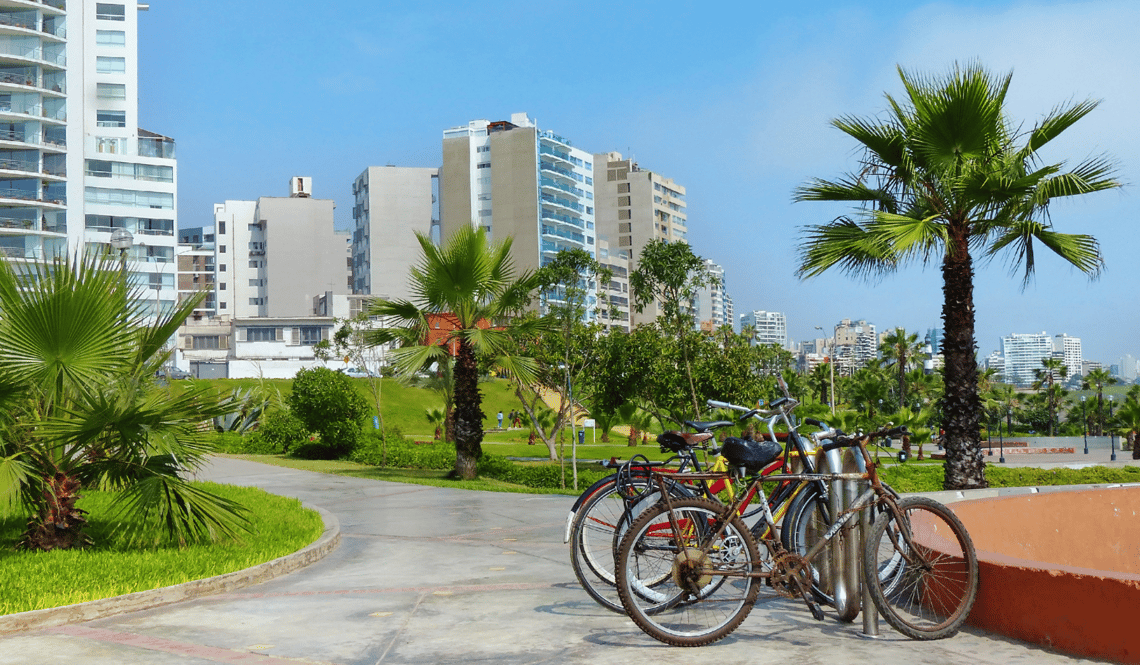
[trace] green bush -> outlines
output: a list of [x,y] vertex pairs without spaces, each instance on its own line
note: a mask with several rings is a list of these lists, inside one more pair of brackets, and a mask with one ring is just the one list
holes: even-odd
[[297,456],[312,459],[333,459],[349,455],[357,445],[361,435],[361,425],[368,411],[368,403],[355,389],[347,375],[323,367],[301,369],[294,379],[288,403],[293,413],[305,426],[309,432],[319,433],[319,441],[303,445],[295,452]]
[[[263,418],[260,426],[255,436],[263,441],[258,447],[267,449],[263,454],[287,453],[291,450],[305,444],[309,437],[306,425],[291,410],[279,409],[271,412]],[[262,451],[249,450],[248,452],[257,453]]]
[[[456,455],[454,444],[442,441],[428,442],[414,442],[405,438],[398,429],[388,427],[386,440],[382,438],[379,432],[371,430],[364,434],[360,443],[349,457],[350,461],[392,468],[448,470],[454,468]],[[387,455],[387,465],[383,463],[382,441],[386,441]]]
[[[538,489],[556,489],[562,487],[562,469],[558,463],[524,464],[516,463],[499,456],[484,453],[478,464],[477,471],[480,476]],[[586,487],[613,472],[605,469],[597,470],[593,468],[587,469],[578,468],[579,487]],[[567,468],[567,486],[571,483],[572,470]]]
[[[1064,468],[1046,469],[1027,467],[1007,467],[988,465],[985,473],[991,487],[1023,487],[1065,485],[1127,483],[1140,482],[1140,467],[1131,466],[1119,468],[1098,466],[1075,469]],[[882,479],[898,491],[904,493],[931,492],[943,490],[944,470],[942,464],[906,464],[881,468]]]

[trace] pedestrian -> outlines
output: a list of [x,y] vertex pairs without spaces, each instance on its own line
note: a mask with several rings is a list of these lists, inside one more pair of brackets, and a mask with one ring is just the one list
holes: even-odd
[[501,410],[497,413],[498,429],[502,429],[503,421],[503,414]]

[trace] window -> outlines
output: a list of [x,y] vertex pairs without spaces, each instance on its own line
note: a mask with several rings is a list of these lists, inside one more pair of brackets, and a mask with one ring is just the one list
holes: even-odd
[[103,99],[126,99],[126,88],[124,84],[97,83],[97,97]]
[[481,163],[477,164],[477,169],[483,169],[490,168],[491,164],[488,162],[484,163]]
[[226,283],[220,283],[219,286],[220,290],[225,290],[227,287]]
[[630,183],[618,183],[618,193],[630,193]]
[[264,280],[260,279],[250,279],[249,282],[249,286],[254,287],[258,287],[263,285]]
[[219,248],[219,252],[224,253],[226,252],[226,246],[224,245],[220,245]]
[[125,46],[125,32],[113,30],[96,30],[96,42],[98,45],[111,46]]
[[101,110],[97,112],[97,127],[113,127],[120,128],[126,126],[126,122],[125,111],[105,111]]
[[221,348],[219,342],[219,336],[193,336],[193,341],[192,348],[196,350],[200,350],[217,349]]
[[250,260],[249,263],[249,267],[252,268],[258,268],[260,263],[256,260]]
[[[277,328],[271,327],[248,327],[246,330],[246,340],[251,342],[264,341],[277,341]],[[252,299],[250,304],[260,304],[252,302],[256,299]]]
[[299,344],[311,346],[319,343],[322,339],[322,335],[323,329],[318,326],[303,326],[296,329],[298,336]]
[[[89,203],[148,208],[173,209],[174,203],[173,194],[169,193],[111,189],[88,187],[85,190],[85,201]],[[116,164],[112,163],[113,173]]]
[[227,309],[227,303],[224,301],[219,303],[219,309]]
[[96,73],[120,74],[125,73],[125,57],[97,56],[96,63]]
[[220,221],[222,222],[218,222],[218,234],[225,234],[226,232],[225,221]]
[[102,20],[125,21],[125,6],[121,4],[96,3],[96,18]]
[[219,264],[219,272],[226,272],[227,268],[226,264]]

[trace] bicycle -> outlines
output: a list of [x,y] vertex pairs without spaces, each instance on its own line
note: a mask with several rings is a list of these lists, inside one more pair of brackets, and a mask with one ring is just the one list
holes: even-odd
[[[662,450],[674,452],[674,456],[664,463],[650,463],[644,457],[639,464],[636,457],[625,463],[618,472],[596,483],[579,497],[568,515],[565,542],[571,543],[571,562],[577,579],[590,596],[602,606],[616,612],[624,611],[615,592],[614,564],[618,546],[627,526],[645,509],[657,500],[652,495],[654,489],[648,481],[650,468],[661,469],[662,465],[681,459],[677,472],[683,472],[690,466],[701,472],[700,462],[696,455],[698,448],[718,458],[707,471],[723,474],[710,485],[699,482],[690,487],[684,484],[671,484],[669,490],[675,495],[716,497],[723,491],[730,502],[736,498],[732,475],[725,474],[727,458],[719,455],[721,449],[708,446],[713,430],[735,424],[731,421],[694,422],[688,420],[685,425],[698,431],[694,433],[668,431],[657,437]],[[765,476],[802,467],[814,471],[811,453],[814,447],[802,440],[786,416],[797,403],[786,396],[773,402],[771,412],[710,400],[711,407],[745,412],[741,420],[778,413],[767,421],[770,443],[780,438],[774,429],[775,420],[782,417],[788,428],[784,453],[756,473]],[[770,510],[778,523],[800,495],[815,497],[827,494],[822,485],[805,494],[806,484],[787,482],[776,488],[768,502]],[[741,516],[746,519],[760,514],[763,508],[748,509],[756,493],[754,488],[744,496],[739,509]],[[729,447],[743,445],[740,439],[730,438],[724,444]],[[756,535],[762,538],[768,531],[764,526]],[[809,424],[824,426],[817,421],[808,419]]]
[[[756,539],[737,514],[737,502],[727,505],[701,498],[676,498],[662,492],[659,501],[634,521],[620,543],[616,567],[617,589],[625,611],[644,632],[666,644],[696,646],[712,643],[730,634],[749,614],[764,583],[781,596],[802,598],[816,620],[826,616],[812,593],[812,562],[844,527],[865,508],[879,508],[862,553],[863,580],[879,613],[893,627],[913,639],[939,639],[956,633],[968,614],[978,591],[977,554],[963,524],[944,506],[923,496],[900,499],[881,483],[866,443],[905,432],[904,427],[851,437],[839,436],[821,446],[824,451],[856,446],[866,463],[867,473],[786,474],[785,480],[866,480],[870,485],[804,554],[789,552],[777,538]],[[772,460],[730,458],[730,462],[752,468]],[[648,594],[641,583],[646,579],[662,580]],[[713,480],[717,474],[689,474],[693,480]],[[775,523],[769,510],[763,517],[774,534]],[[650,474],[654,483],[662,483],[660,474]],[[757,477],[750,484],[759,486],[766,479]],[[762,558],[760,544],[768,561]]]

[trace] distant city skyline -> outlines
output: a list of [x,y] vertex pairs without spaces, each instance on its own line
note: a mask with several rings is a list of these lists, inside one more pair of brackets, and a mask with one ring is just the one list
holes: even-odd
[[[1134,130],[1140,46],[1133,33],[1140,20],[1140,5],[1122,0],[1038,3],[974,0],[929,3],[825,1],[809,5],[756,3],[734,7],[732,22],[720,12],[682,2],[583,4],[570,13],[558,5],[441,2],[424,5],[338,0],[316,13],[297,3],[263,0],[241,2],[156,0],[139,18],[139,125],[160,130],[178,141],[178,209],[180,226],[209,226],[214,202],[262,197],[295,175],[313,176],[314,197],[334,199],[337,228],[352,228],[353,182],[369,166],[440,167],[440,132],[478,118],[499,121],[520,110],[590,153],[617,151],[687,188],[688,239],[697,254],[723,266],[736,312],[779,311],[787,315],[789,339],[802,340],[854,313],[878,324],[918,331],[941,326],[941,277],[937,262],[865,283],[837,273],[805,281],[794,278],[801,228],[852,212],[847,206],[790,202],[793,188],[813,177],[837,177],[857,165],[856,147],[828,122],[840,116],[874,117],[886,108],[884,93],[902,93],[895,66],[937,76],[958,61],[978,60],[996,73],[1013,72],[1008,108],[1014,122],[1028,126],[1059,103],[1090,98],[1104,102],[1045,152],[1046,159],[1074,161],[1108,152],[1125,184],[1140,181],[1140,136]],[[1022,292],[1018,275],[1009,275],[1003,257],[977,265],[975,285],[978,356],[985,357],[1005,334],[1046,330],[1082,337],[1085,357],[1110,365],[1126,354],[1140,355],[1132,332],[1140,327],[1135,291],[1140,281],[1140,237],[1132,229],[1140,201],[1126,189],[1067,202],[1050,210],[1058,231],[1091,234],[1100,241],[1108,269],[1092,283],[1044,250],[1037,253],[1038,276]],[[551,56],[554,25],[569,59]]]

